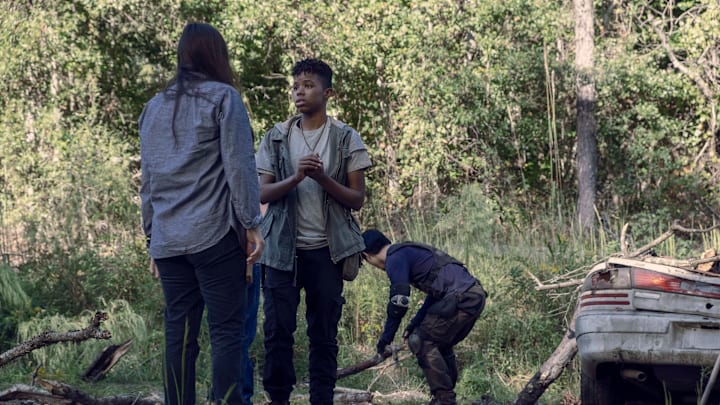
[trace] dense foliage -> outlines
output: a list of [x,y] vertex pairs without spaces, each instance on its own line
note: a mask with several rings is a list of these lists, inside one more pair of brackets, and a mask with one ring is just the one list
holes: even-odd
[[[464,396],[510,398],[553,347],[562,328],[571,293],[554,299],[531,290],[526,269],[549,276],[580,266],[613,250],[612,236],[628,220],[648,235],[662,230],[671,218],[707,225],[716,211],[720,191],[717,110],[719,96],[720,6],[717,1],[596,1],[596,72],[599,161],[597,211],[605,227],[588,239],[577,239],[573,227],[575,134],[572,4],[539,0],[347,0],[343,1],[245,0],[12,0],[0,2],[0,255],[0,352],[24,334],[43,329],[43,319],[54,327],[91,309],[110,308],[143,338],[149,354],[161,344],[159,330],[162,299],[158,285],[149,277],[138,212],[139,155],[136,121],[145,101],[162,88],[173,73],[175,42],[185,22],[198,19],[216,25],[226,37],[257,137],[294,112],[289,99],[289,70],[295,61],[308,56],[324,58],[334,67],[337,95],[330,105],[331,113],[359,130],[375,163],[367,175],[368,199],[359,215],[365,225],[386,228],[397,238],[412,237],[443,246],[471,265],[495,291],[482,328],[472,335],[473,350],[461,359],[470,374],[484,377],[463,379]],[[384,311],[383,278],[364,275],[348,288],[348,303],[343,320],[343,357],[356,359],[377,335]],[[161,361],[154,353],[124,373],[146,381]],[[39,354],[48,367],[61,367]],[[89,354],[62,354],[86,359]],[[411,386],[419,375],[406,376]],[[562,385],[573,388],[572,376]],[[536,333],[518,335],[519,328]],[[137,327],[142,318],[148,329]]]

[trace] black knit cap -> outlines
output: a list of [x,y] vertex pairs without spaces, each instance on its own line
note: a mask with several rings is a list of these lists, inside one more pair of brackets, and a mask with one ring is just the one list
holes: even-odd
[[364,232],[362,236],[366,247],[364,252],[374,254],[378,253],[384,246],[391,244],[390,240],[386,237],[383,233],[376,229],[369,229]]

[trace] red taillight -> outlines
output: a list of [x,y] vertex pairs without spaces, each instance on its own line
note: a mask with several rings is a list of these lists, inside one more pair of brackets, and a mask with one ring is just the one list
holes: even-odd
[[630,305],[630,302],[628,298],[628,293],[623,293],[619,292],[615,293],[606,293],[588,292],[581,295],[580,300],[580,307],[593,306],[610,306],[621,307]]
[[667,292],[684,292],[681,287],[682,282],[683,280],[675,277],[651,271],[635,268],[632,273],[633,286],[637,288],[666,291]]
[[693,295],[715,298],[720,298],[720,286],[676,277],[648,270],[638,268],[634,268],[631,274],[632,283],[634,288],[660,291]]

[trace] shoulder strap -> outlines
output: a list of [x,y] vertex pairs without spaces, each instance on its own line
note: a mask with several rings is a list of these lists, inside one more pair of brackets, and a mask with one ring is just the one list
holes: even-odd
[[[300,119],[299,115],[290,119],[284,138],[285,142],[289,142],[289,137],[293,127]],[[274,151],[274,155],[276,167],[280,170],[280,150],[279,152],[280,142],[272,141]],[[281,180],[283,179],[275,179],[277,180]]]
[[402,242],[404,243],[394,244],[388,249],[387,255],[390,255],[395,252],[399,247],[410,246],[427,250],[431,252],[433,256],[433,266],[425,278],[419,282],[420,288],[429,290],[432,284],[437,278],[441,269],[446,265],[452,263],[464,266],[463,263],[454,258],[445,252],[433,246],[416,242]]

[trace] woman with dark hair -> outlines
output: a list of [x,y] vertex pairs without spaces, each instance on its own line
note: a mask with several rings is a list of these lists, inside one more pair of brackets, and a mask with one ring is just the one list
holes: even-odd
[[203,312],[206,306],[211,345],[213,397],[219,402],[242,405],[242,337],[245,314],[246,266],[255,262],[263,252],[264,242],[257,228],[261,221],[258,182],[254,157],[252,133],[246,109],[235,86],[226,44],[220,33],[209,24],[191,23],[186,26],[178,43],[176,74],[166,89],[151,99],[146,105],[139,119],[142,167],[141,192],[143,229],[147,238],[153,275],[160,278],[165,299],[165,404],[195,404],[195,364],[199,351],[197,340]]

